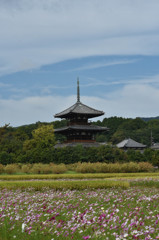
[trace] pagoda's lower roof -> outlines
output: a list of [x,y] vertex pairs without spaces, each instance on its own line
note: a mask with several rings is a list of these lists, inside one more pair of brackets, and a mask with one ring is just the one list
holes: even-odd
[[87,148],[88,147],[98,147],[102,145],[102,144],[96,142],[92,143],[80,142],[72,142],[70,143],[58,143],[53,147],[56,148],[71,147],[76,147],[78,145],[82,145],[82,146]]
[[69,116],[74,115],[85,115],[89,117],[87,118],[91,118],[103,115],[104,113],[103,111],[97,110],[86,105],[85,105],[79,101],[78,100],[75,104],[63,111],[57,114],[56,113],[54,117],[65,118],[69,118]]
[[77,131],[78,130],[83,131],[81,130],[88,131],[92,131],[97,132],[108,131],[108,128],[106,127],[102,127],[94,125],[72,125],[68,126],[60,128],[54,130],[55,133],[62,132],[67,132],[72,130],[73,132],[73,130]]

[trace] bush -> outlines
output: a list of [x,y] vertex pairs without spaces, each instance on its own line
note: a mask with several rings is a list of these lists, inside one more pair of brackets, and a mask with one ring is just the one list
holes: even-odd
[[30,170],[31,173],[36,174],[42,174],[43,172],[43,170],[44,164],[40,163],[37,163],[33,164]]
[[122,164],[122,168],[121,172],[122,172],[125,173],[123,172],[128,173],[132,173],[139,172],[140,169],[139,164],[138,164],[134,162],[129,162],[131,163],[126,163]]
[[1,163],[0,166],[0,174],[4,172],[4,167]]
[[114,163],[115,164],[111,163],[109,164],[108,165],[108,173],[117,173],[120,172],[118,173],[122,172],[122,165],[124,164]]
[[120,164],[122,163],[108,163],[110,164],[104,163],[99,163],[101,162],[95,163],[81,163],[79,162],[76,166],[75,172],[76,171],[80,173],[127,173],[144,172],[148,172],[153,170],[153,166],[149,163],[145,162],[136,163],[134,162],[126,163]]
[[67,170],[67,168],[65,164],[60,164],[58,165],[51,163],[50,166],[51,173],[58,174],[65,173]]
[[88,162],[90,163],[78,163],[76,169],[77,172],[84,173],[113,173],[122,172],[121,169],[122,164],[117,163],[113,164],[109,163],[111,164],[96,162],[98,163],[92,163]]
[[31,165],[32,164],[24,164],[23,166],[22,164],[21,171],[24,173],[30,173]]
[[154,168],[152,164],[147,162],[140,162],[139,164],[140,172],[149,172],[153,171]]
[[14,174],[20,172],[20,169],[18,165],[16,164],[9,164],[5,166],[4,169],[5,173],[10,174]]
[[85,173],[95,173],[96,171],[95,167],[95,163],[93,163],[87,162],[89,163],[83,162],[84,163],[78,162],[76,169],[76,172]]
[[43,164],[42,174],[43,172],[43,174],[47,174],[51,173],[51,165],[49,164]]
[[2,166],[4,165],[0,164],[0,173],[7,172],[5,173],[12,174],[17,173],[19,172],[37,174],[47,174],[51,173],[56,174],[60,174],[64,173],[69,170],[71,170],[75,171],[79,173],[125,173],[146,172],[151,172],[155,169],[151,163],[146,162],[134,163],[136,162],[120,163],[104,163],[98,162],[94,163],[88,162],[79,162],[77,163],[67,165],[63,164],[53,164],[55,163],[45,164],[40,163],[32,164],[23,164],[25,165],[19,164],[9,164],[6,166]]
[[31,173],[36,174],[46,174],[53,173],[57,174],[66,172],[67,170],[67,168],[65,164],[61,164],[57,165],[52,163],[48,164],[36,163],[38,164],[33,164],[32,168],[30,170]]

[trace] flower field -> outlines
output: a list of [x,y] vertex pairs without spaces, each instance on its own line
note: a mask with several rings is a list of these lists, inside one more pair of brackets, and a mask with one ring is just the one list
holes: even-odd
[[0,240],[8,240],[19,239],[32,240],[36,239],[40,240],[44,239],[49,240],[67,240],[72,239],[76,240],[91,239],[107,240],[142,239],[159,239],[159,189],[153,187],[135,186],[124,189],[120,188],[97,189],[73,190],[68,189],[58,190],[44,187],[39,191],[35,191],[34,187],[23,189],[18,188],[13,189],[1,188],[0,191]]

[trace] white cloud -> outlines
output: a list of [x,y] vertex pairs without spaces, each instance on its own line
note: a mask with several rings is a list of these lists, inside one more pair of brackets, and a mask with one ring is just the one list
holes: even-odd
[[107,97],[108,98],[94,98],[84,97],[83,100],[89,105],[93,105],[94,107],[99,109],[105,111],[105,115],[106,117],[115,116],[130,117],[134,118],[139,116],[140,117],[145,117],[158,116],[159,114],[158,110],[159,94],[159,89],[157,89],[148,85],[138,84],[133,84],[129,85],[125,85],[121,91],[115,91],[114,93],[110,93]]
[[84,87],[97,86],[106,86],[119,85],[123,85],[140,84],[142,85],[146,84],[155,86],[159,87],[159,75],[155,75],[153,76],[144,76],[146,77],[142,76],[141,78],[137,77],[133,79],[125,79],[127,80],[123,79],[123,81],[121,78],[117,79],[116,77],[116,79],[112,79],[112,78],[108,81],[103,81],[93,78],[88,78],[89,82],[90,83],[86,84],[80,85]]
[[65,108],[73,102],[73,97],[69,97],[65,98],[60,96],[56,96],[40,97],[36,96],[38,97],[30,97],[22,99],[0,99],[0,105],[1,113],[0,126],[5,125],[3,124],[10,123],[12,127],[13,126],[17,126],[22,125],[33,123],[39,121],[43,122],[44,121],[49,121],[49,122],[53,121],[53,117],[55,113],[57,113],[60,109]]
[[112,66],[116,65],[125,64],[133,63],[139,60],[140,59],[134,59],[130,60],[126,59],[125,60],[121,60],[115,61],[105,62],[107,61],[93,63],[84,65],[80,67],[69,70],[67,71],[76,71],[83,70],[94,69],[104,67]]
[[[91,107],[104,111],[105,115],[101,119],[104,117],[116,116],[129,117],[145,117],[158,116],[159,89],[153,87],[146,84],[133,84],[124,86],[122,90],[111,93],[106,98],[96,97],[81,96],[81,101],[85,104]],[[8,99],[7,100],[1,99],[0,100],[1,117],[0,124],[1,126],[9,122],[12,126],[16,126],[33,123],[39,121],[44,122],[42,121],[50,122],[54,120],[53,115],[69,107],[74,104],[76,100],[76,95],[72,96],[66,97],[59,96],[37,97],[30,97],[18,100]]]
[[1,36],[0,40],[1,62],[6,63],[0,71],[1,75],[6,73],[35,68],[39,67],[43,65],[68,59],[95,55],[118,54],[159,54],[159,44],[158,46],[159,36],[158,32],[159,26],[159,0],[133,0],[73,0],[29,0],[16,0],[12,1],[6,0],[0,0],[0,26]]

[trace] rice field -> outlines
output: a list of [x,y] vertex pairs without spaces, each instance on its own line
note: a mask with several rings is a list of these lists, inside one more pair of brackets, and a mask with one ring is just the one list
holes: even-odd
[[15,174],[0,175],[0,180],[26,180],[41,179],[41,180],[45,179],[49,180],[49,179],[53,180],[58,179],[95,179],[114,178],[143,178],[147,177],[154,178],[158,178],[159,180],[159,172],[143,172],[139,173],[83,173],[77,174],[79,173],[73,174],[23,174],[13,175]]
[[[134,179],[128,176],[126,180],[98,180],[60,181],[0,181],[0,240],[14,240],[12,239],[39,240],[69,240],[73,239],[76,240],[91,239],[108,240],[147,239],[159,239],[159,180],[154,178],[150,179]],[[71,185],[75,187],[70,188]]]
[[15,189],[19,188],[22,189],[26,189],[31,187],[34,188],[35,191],[39,190],[43,190],[43,188],[50,188],[56,190],[62,190],[67,189],[74,190],[95,189],[103,189],[117,187],[123,188],[127,188],[129,187],[129,183],[126,181],[118,181],[98,180],[87,181],[89,180],[77,181],[49,181],[45,180],[47,181],[8,181],[0,182],[0,188],[3,189]]

